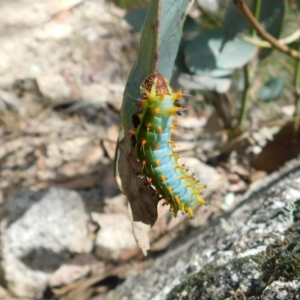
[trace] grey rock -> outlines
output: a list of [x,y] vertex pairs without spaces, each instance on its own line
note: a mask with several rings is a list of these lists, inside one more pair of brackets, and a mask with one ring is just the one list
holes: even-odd
[[120,286],[106,296],[106,300],[133,300],[208,299],[299,299],[300,291],[300,265],[299,261],[300,251],[300,159],[291,162],[280,171],[271,176],[265,183],[245,197],[238,207],[210,224],[194,230],[189,235],[174,242],[166,253],[155,261],[153,265],[141,275],[137,275],[128,279]]
[[54,75],[42,74],[44,75],[38,75],[37,78],[38,83],[42,93],[44,96],[54,100],[59,99],[67,99],[71,94],[70,88],[68,86],[66,82],[62,76],[58,74]]
[[276,300],[295,299],[300,299],[300,281],[298,280],[294,280],[290,282],[286,282],[279,280],[274,282],[264,290],[262,295],[262,299],[267,300]]
[[128,216],[121,214],[104,214],[92,212],[93,221],[99,224],[100,228],[99,232],[98,232],[95,244],[95,255],[99,258],[105,260],[118,260],[124,251],[137,248],[137,244],[134,238],[132,230],[132,226]]
[[1,265],[8,288],[11,292],[20,297],[26,297],[30,298],[35,297],[40,298],[51,274],[63,263],[68,260],[75,253],[88,253],[92,251],[93,245],[93,240],[91,240],[88,225],[91,220],[89,214],[86,212],[83,200],[77,192],[55,188],[45,191],[25,191],[9,201],[1,223],[1,252],[2,260]]

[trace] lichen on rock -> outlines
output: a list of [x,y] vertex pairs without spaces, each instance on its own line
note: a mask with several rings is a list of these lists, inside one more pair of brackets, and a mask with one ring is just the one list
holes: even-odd
[[165,254],[156,260],[154,264],[144,274],[130,278],[115,290],[107,294],[106,300],[121,299],[149,299],[153,300],[176,299],[298,299],[300,292],[300,284],[299,277],[300,265],[299,261],[300,227],[299,215],[300,211],[300,159],[295,159],[280,170],[272,175],[254,191],[250,192],[236,208],[222,216],[232,227],[230,232],[224,228],[220,220],[194,230],[190,235],[179,239],[173,243]]

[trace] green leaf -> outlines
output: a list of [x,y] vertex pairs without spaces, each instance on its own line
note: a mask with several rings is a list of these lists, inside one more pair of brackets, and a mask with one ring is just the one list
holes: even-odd
[[133,153],[133,148],[129,131],[132,127],[132,115],[137,111],[135,99],[140,96],[139,89],[141,83],[147,76],[153,73],[160,73],[168,79],[170,79],[182,32],[182,28],[185,17],[185,12],[190,1],[188,0],[152,0],[148,9],[141,36],[140,48],[137,60],[129,76],[123,96],[121,112],[121,128],[119,136],[115,159],[115,176],[120,188],[127,197],[130,204],[130,213],[133,224],[134,233],[139,245],[145,254],[149,246],[147,235],[147,231],[154,225],[157,217],[157,205],[158,199],[154,197],[150,188],[148,187],[146,177],[142,178],[136,175],[140,170],[140,165],[134,157],[129,154]]
[[208,75],[214,77],[221,77],[229,75],[233,72],[234,69],[239,68],[246,64],[256,53],[256,47],[253,45],[244,41],[237,37],[235,37],[232,41],[228,41],[224,44],[222,43],[223,35],[221,30],[217,29],[213,30],[210,30],[200,35],[194,40],[186,45],[184,51],[186,64],[191,73],[194,73],[200,75]]
[[[284,0],[263,0],[262,3],[263,3],[261,11],[260,19],[260,23],[264,28],[267,32],[277,39],[279,38],[282,27],[284,16],[285,9]],[[259,56],[260,60],[265,58],[272,52],[273,48],[269,48],[271,49],[261,49]]]
[[[238,34],[243,33],[249,33],[250,31],[250,26],[248,22],[234,3],[234,1],[230,0],[227,7],[224,19],[223,26],[223,42],[226,42],[235,38]],[[247,3],[250,1],[246,1]]]
[[178,80],[180,86],[186,89],[191,90],[207,90],[214,91],[218,93],[223,93],[227,92],[230,87],[231,81],[231,79],[227,77],[216,78],[214,77],[202,75],[197,75],[183,74],[183,73],[179,75]]
[[273,77],[267,81],[264,85],[264,86],[260,88],[259,93],[259,98],[265,102],[272,101],[279,99],[282,95],[284,88],[284,83],[282,79],[281,78],[277,78]]
[[193,38],[198,35],[199,31],[199,26],[195,20],[188,15],[187,14],[183,27],[183,36],[185,40],[189,40]]
[[113,0],[113,3],[114,1],[116,5],[122,8],[128,9],[131,8],[139,6],[143,6],[145,4],[143,0]]
[[131,122],[131,116],[136,110],[134,98],[140,97],[139,91],[139,87],[142,81],[150,74],[155,73],[159,73],[170,80],[174,63],[182,33],[182,28],[184,20],[185,11],[190,0],[179,0],[175,1],[169,0],[153,0],[149,6],[142,33],[140,44],[140,48],[137,60],[129,76],[123,97],[123,102],[121,110],[121,123],[125,128],[130,129],[132,125]]
[[283,18],[284,18],[285,6],[284,0],[263,0],[262,3],[260,18],[259,20],[261,24],[269,34],[276,38],[279,38],[282,26]]

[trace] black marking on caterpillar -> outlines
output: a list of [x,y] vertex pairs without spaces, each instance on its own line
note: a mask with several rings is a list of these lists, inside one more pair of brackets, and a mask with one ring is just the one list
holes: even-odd
[[138,116],[138,113],[136,113],[132,115],[132,121],[134,128],[137,128],[140,124],[140,120]]
[[194,176],[194,174],[190,174],[185,165],[181,165],[178,161],[179,157],[174,151],[175,143],[173,139],[176,128],[176,115],[181,116],[184,110],[177,101],[182,95],[181,91],[173,93],[166,79],[161,74],[152,74],[143,81],[140,87],[140,91],[143,97],[136,100],[138,110],[132,117],[133,125],[135,129],[130,131],[135,152],[136,158],[140,161],[143,174],[147,176],[149,185],[154,186],[156,190],[164,200],[164,204],[170,204],[170,208],[176,217],[178,211],[187,212],[192,219],[194,215],[192,207],[196,204],[208,204],[201,196],[205,185],[200,183]]

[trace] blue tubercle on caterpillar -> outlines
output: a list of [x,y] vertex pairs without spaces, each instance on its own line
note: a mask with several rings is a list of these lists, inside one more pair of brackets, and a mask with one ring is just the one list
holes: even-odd
[[176,101],[183,95],[180,91],[173,93],[167,80],[161,74],[152,74],[145,79],[139,88],[143,98],[136,99],[139,110],[132,118],[135,129],[130,131],[135,145],[135,155],[141,164],[142,171],[147,177],[149,182],[156,190],[170,207],[176,217],[179,210],[193,218],[194,214],[192,207],[196,204],[208,204],[201,196],[205,185],[200,183],[194,176],[187,171],[186,167],[179,163],[179,157],[174,151],[175,143],[173,139],[176,128],[176,115],[181,116],[184,110]]

